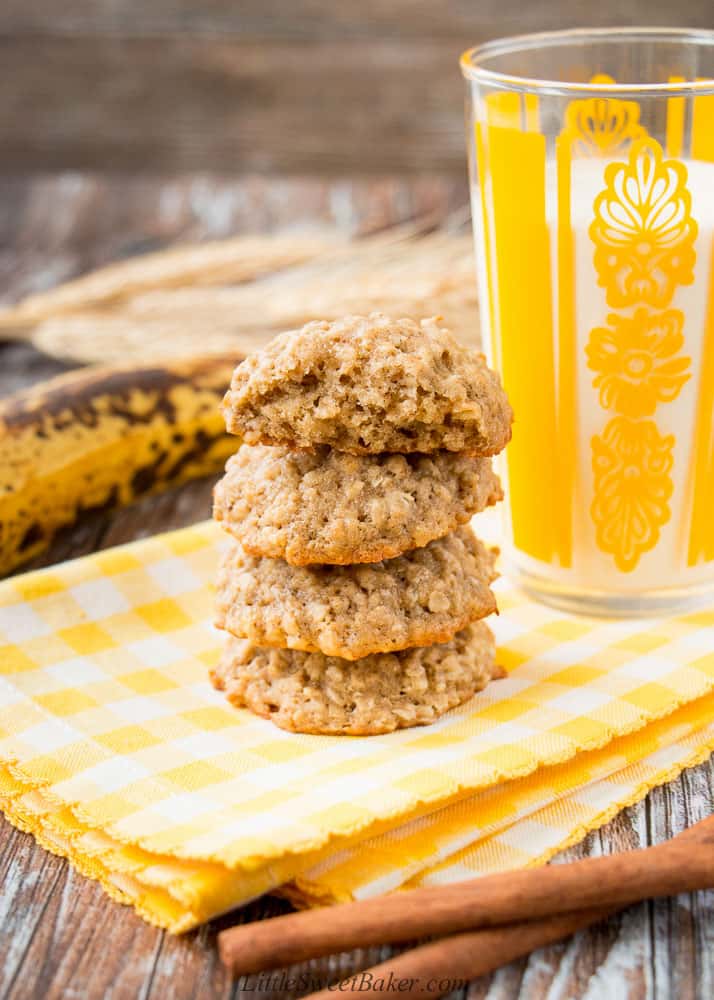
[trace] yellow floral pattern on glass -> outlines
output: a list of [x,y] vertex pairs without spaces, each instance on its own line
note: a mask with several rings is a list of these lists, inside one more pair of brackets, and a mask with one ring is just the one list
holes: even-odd
[[673,435],[662,436],[653,420],[632,420],[624,416],[617,416],[609,421],[601,435],[595,435],[592,440],[592,462],[595,490],[591,511],[596,527],[597,544],[601,550],[612,555],[616,565],[623,572],[633,571],[643,553],[653,548],[659,539],[661,529],[671,516],[669,503],[673,490],[671,473],[675,440]]
[[678,161],[664,158],[662,147],[652,138],[644,138],[632,144],[628,163],[612,163],[605,168],[605,189],[596,197],[590,235],[595,245],[595,263],[600,285],[605,287],[608,305],[617,308],[643,303],[658,308],[668,305],[677,286],[693,283],[697,226],[691,215],[691,197],[686,185],[687,175],[686,167]]
[[610,315],[607,321],[610,326],[592,329],[586,350],[589,368],[597,373],[592,385],[599,390],[600,406],[634,418],[651,416],[659,403],[671,402],[677,397],[682,387],[692,375],[686,370],[690,367],[691,359],[680,354],[684,341],[683,331],[684,315],[681,311],[672,309],[655,313],[641,307],[632,316]]
[[646,135],[646,131],[639,121],[640,109],[636,102],[599,97],[583,100],[571,101],[566,110],[565,117],[565,125],[562,135],[570,141],[572,153],[576,156],[592,157],[622,155],[629,143]]
[[[674,435],[663,436],[652,418],[660,404],[673,403],[691,376],[691,358],[684,354],[684,313],[669,307],[677,287],[693,283],[698,227],[692,216],[685,164],[665,157],[661,144],[646,135],[635,138],[624,161],[609,164],[604,170],[604,188],[594,201],[594,218],[589,231],[595,249],[593,262],[609,307],[627,311],[610,313],[604,326],[591,330],[586,351],[588,367],[594,372],[593,386],[603,409],[617,413],[591,442],[594,492],[591,508],[598,548],[614,557],[616,567],[623,572],[634,571],[642,555],[657,546],[662,528],[671,518],[669,502],[673,492]],[[639,124],[639,116],[630,112],[630,120]]]

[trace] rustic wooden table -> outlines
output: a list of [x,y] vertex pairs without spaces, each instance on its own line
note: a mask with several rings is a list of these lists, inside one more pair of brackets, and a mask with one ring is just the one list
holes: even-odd
[[[324,181],[244,179],[238,182],[204,176],[182,179],[125,179],[73,174],[48,177],[0,179],[0,296],[9,300],[67,278],[106,261],[183,240],[259,230],[306,230],[334,225],[354,234],[429,214],[446,215],[467,202],[465,181],[435,178]],[[215,936],[221,927],[286,911],[287,904],[269,897],[179,939],[157,930],[106,897],[100,888],[3,821],[0,832],[0,996],[15,998],[177,998],[268,996],[254,984],[232,983],[216,959]],[[714,997],[714,892],[642,904],[565,943],[541,951],[469,986],[468,998],[539,1000],[645,998],[664,1000]],[[653,793],[557,860],[602,854],[655,844],[714,811],[714,767],[709,761]],[[210,483],[198,482],[108,516],[91,516],[56,542],[41,563],[57,561],[204,518],[209,514]],[[0,396],[64,368],[21,344],[0,344]],[[389,955],[388,949],[372,949],[305,966],[313,977],[352,972]]]

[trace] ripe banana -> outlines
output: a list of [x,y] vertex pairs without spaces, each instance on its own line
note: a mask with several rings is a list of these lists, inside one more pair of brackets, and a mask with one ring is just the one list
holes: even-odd
[[239,440],[226,434],[219,406],[238,358],[221,356],[135,366],[92,367],[74,371],[29,388],[0,402],[0,576],[47,548],[57,529],[76,520],[85,510],[123,506],[146,494],[160,492],[181,482],[221,470],[228,456],[238,448]]

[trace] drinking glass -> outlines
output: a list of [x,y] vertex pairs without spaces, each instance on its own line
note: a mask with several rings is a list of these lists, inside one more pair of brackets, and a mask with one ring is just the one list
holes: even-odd
[[626,29],[554,32],[495,41],[464,53],[461,63],[467,86],[467,130],[484,349],[502,377],[515,412],[514,434],[501,469],[506,491],[504,552],[505,570],[534,597],[579,613],[613,615],[662,614],[714,599],[714,32]]

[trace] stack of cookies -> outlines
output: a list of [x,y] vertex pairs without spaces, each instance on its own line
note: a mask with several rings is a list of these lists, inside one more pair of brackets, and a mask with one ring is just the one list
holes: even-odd
[[217,624],[231,634],[212,681],[233,701],[289,730],[310,733],[367,735],[430,722],[483,688],[496,671],[493,636],[482,620],[497,609],[490,585],[494,578],[494,555],[466,526],[472,515],[503,497],[490,460],[510,440],[512,413],[497,376],[487,368],[483,357],[463,347],[434,320],[414,321],[375,315],[314,323],[280,336],[237,367],[223,405],[227,428],[244,440],[215,491],[214,516],[232,536],[218,579]]

